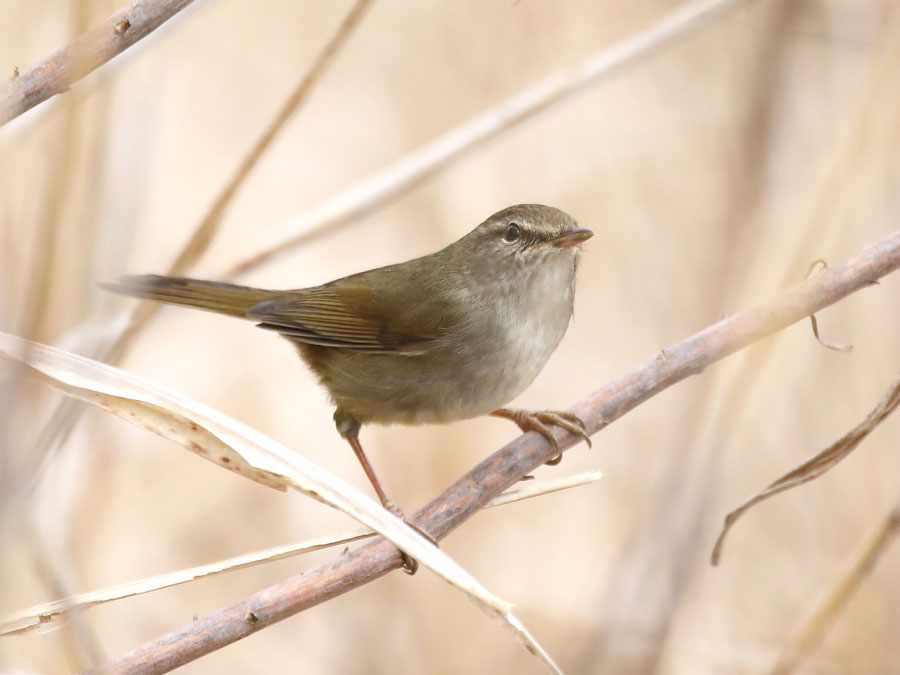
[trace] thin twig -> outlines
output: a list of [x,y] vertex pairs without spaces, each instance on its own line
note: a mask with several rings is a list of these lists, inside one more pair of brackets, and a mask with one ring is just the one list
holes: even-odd
[[848,345],[829,342],[825,340],[820,336],[818,328],[818,322],[815,315],[811,315],[809,317],[813,334],[817,341],[823,346],[831,350],[844,353],[852,352],[853,348],[853,345]]
[[867,540],[849,565],[839,577],[803,623],[798,631],[791,637],[778,661],[771,671],[771,675],[788,675],[794,671],[813,649],[817,647],[836,621],[854,594],[874,567],[880,557],[895,539],[900,529],[900,503],[897,503],[890,511]]
[[610,47],[602,49],[576,65],[564,68],[416,151],[371,177],[303,213],[291,222],[275,243],[234,265],[222,277],[229,278],[244,274],[285,252],[335,229],[349,224],[385,206],[466,154],[540,112],[602,80],[638,63],[675,43],[714,19],[750,0],[701,0],[678,7],[644,31]]
[[[781,292],[768,302],[717,323],[652,358],[580,401],[569,410],[585,422],[590,433],[595,433],[661,391],[755,341],[776,332],[870,284],[874,280],[900,268],[900,230],[851,257],[847,261]],[[258,630],[378,578],[401,565],[394,546],[379,538],[333,561],[272,586],[219,611],[193,621],[104,665],[102,673],[163,673],[250,635]],[[555,455],[558,451],[543,437],[530,431],[494,453],[416,514],[412,521],[439,540],[485,506],[490,500]],[[578,443],[580,437],[555,429],[558,446],[564,450]]]
[[70,44],[58,50],[31,68],[0,84],[0,126],[53,96],[67,91],[70,86],[107,62],[149,34],[192,2],[194,0],[136,0],[127,7],[117,12],[95,27],[78,37]]

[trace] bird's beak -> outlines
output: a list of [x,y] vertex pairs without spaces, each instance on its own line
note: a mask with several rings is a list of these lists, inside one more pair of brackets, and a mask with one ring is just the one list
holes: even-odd
[[566,229],[549,242],[554,246],[562,248],[575,246],[580,244],[592,237],[594,233],[589,229],[578,227]]

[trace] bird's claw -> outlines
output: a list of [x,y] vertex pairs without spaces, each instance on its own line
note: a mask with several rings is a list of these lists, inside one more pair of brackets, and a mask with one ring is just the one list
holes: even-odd
[[[400,519],[407,525],[437,547],[439,542],[428,533],[414,523],[392,502],[388,500],[383,504],[384,508]],[[413,575],[417,572],[419,565],[417,560],[401,549],[398,549],[403,562],[402,567],[403,571],[409,575]]]
[[523,432],[536,431],[546,438],[558,453],[544,464],[555,465],[561,461],[562,455],[557,441],[548,426],[559,426],[573,434],[581,437],[590,448],[592,444],[585,424],[578,416],[571,412],[547,410],[541,411],[534,411],[504,408],[493,411],[491,415],[505,418],[515,422]]

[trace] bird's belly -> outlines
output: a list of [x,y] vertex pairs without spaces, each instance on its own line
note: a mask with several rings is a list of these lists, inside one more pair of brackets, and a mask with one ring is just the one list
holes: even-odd
[[479,331],[480,340],[462,341],[463,347],[441,347],[420,355],[378,354],[350,354],[345,352],[332,361],[331,373],[323,382],[337,405],[349,413],[362,424],[411,424],[444,423],[484,415],[503,406],[523,391],[540,372],[566,330],[567,318],[549,325],[527,320],[504,331]]
[[407,424],[444,423],[485,415],[503,406],[523,391],[537,375],[544,363],[483,360],[476,364],[462,365],[457,363],[453,371],[445,373],[444,377],[430,378],[414,395],[414,401],[405,411],[403,418],[394,421]]

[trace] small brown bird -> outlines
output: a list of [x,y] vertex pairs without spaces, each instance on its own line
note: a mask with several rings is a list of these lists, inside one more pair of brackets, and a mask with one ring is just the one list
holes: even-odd
[[329,393],[336,407],[334,418],[339,433],[350,443],[384,507],[399,514],[381,486],[357,438],[361,425],[443,423],[488,414],[512,419],[523,431],[536,430],[557,444],[547,425],[559,425],[589,441],[583,422],[568,412],[511,410],[500,407],[523,391],[536,377],[564,335],[573,312],[575,279],[581,244],[594,234],[559,209],[538,205],[514,205],[495,214],[459,240],[431,255],[337,279],[324,285],[294,290],[269,290],[203,280],[150,275],[126,277],[104,288],[123,294],[246,318],[289,339]]

